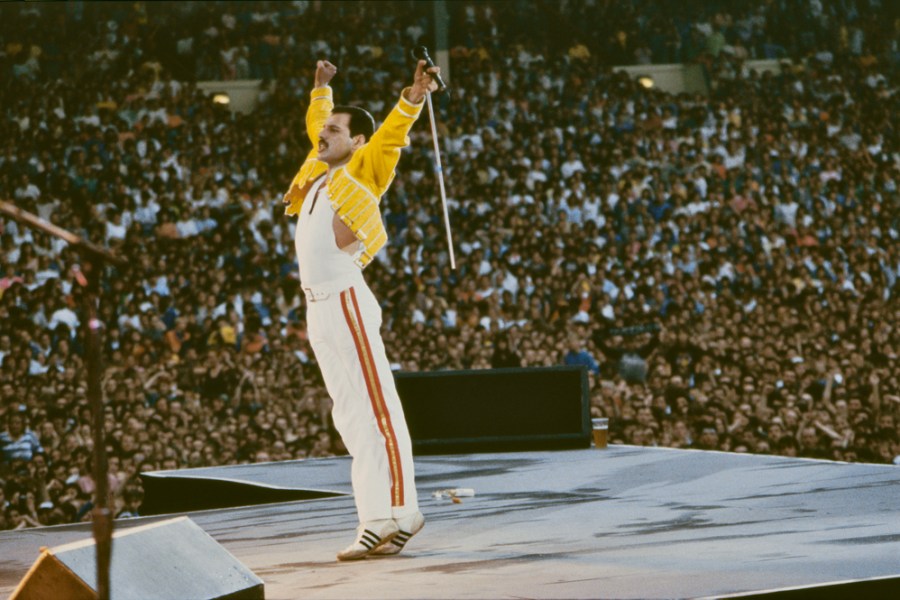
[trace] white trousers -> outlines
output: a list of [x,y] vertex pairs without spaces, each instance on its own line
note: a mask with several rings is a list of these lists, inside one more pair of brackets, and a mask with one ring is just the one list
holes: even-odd
[[307,323],[310,342],[320,367],[326,387],[334,403],[332,415],[334,424],[352,458],[351,481],[360,522],[383,519],[404,517],[418,510],[417,496],[415,487],[411,440],[380,332],[382,320],[380,306],[361,276],[351,286],[331,285],[329,289],[307,290]]

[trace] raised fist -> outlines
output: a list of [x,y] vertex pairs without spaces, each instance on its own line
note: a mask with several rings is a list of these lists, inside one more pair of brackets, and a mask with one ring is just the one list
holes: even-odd
[[315,77],[315,88],[327,86],[337,72],[337,67],[328,61],[326,60],[319,60],[317,63],[317,67]]

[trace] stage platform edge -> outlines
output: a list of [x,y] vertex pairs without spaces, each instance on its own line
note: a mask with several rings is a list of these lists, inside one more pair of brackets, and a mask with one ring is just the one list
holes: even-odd
[[[765,456],[611,445],[608,449],[416,457],[419,501],[428,523],[400,556],[339,564],[333,556],[351,540],[356,522],[352,497],[346,496],[189,513],[192,519],[265,582],[267,599],[324,598],[702,598],[751,597],[816,598],[865,594],[900,596],[900,469],[887,465],[854,464]],[[349,491],[349,458],[202,469],[196,475],[343,492]],[[0,593],[8,595],[39,553],[39,548],[90,537],[89,524],[0,532]],[[457,504],[431,495],[438,489],[473,487],[476,495]],[[149,523],[157,518],[116,521],[117,528]],[[190,470],[168,473],[168,477],[190,477]]]

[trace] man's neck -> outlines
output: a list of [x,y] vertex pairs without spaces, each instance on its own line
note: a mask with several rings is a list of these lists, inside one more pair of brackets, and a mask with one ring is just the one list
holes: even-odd
[[338,163],[328,164],[328,170],[326,174],[327,178],[330,179],[334,171],[335,171],[349,163],[351,157],[349,157],[344,160]]

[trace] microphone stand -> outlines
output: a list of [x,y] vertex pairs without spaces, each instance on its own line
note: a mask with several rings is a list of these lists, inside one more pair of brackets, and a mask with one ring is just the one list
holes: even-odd
[[95,481],[95,496],[92,514],[92,526],[96,549],[98,600],[110,600],[109,576],[111,560],[113,521],[109,506],[108,465],[105,446],[104,413],[101,384],[102,370],[101,335],[102,324],[98,317],[98,292],[100,276],[104,263],[124,267],[128,262],[109,251],[8,202],[0,200],[0,212],[28,227],[34,228],[64,240],[78,252],[84,260],[85,269],[74,269],[76,280],[83,289],[83,307],[85,319],[85,355],[87,370],[87,393],[92,415],[93,459],[93,477]]
[[[439,188],[442,206],[444,222],[448,244],[450,265],[452,270],[456,268],[454,251],[447,204],[445,187],[442,168],[436,121],[432,101],[432,92],[426,91],[427,107],[430,120],[435,157],[434,170],[439,182]],[[427,47],[419,46],[411,53],[416,60],[424,60],[427,69],[436,66],[428,53]],[[445,92],[447,88],[439,73],[430,73],[431,77],[438,86],[438,92]]]
[[436,124],[432,101],[432,95],[430,91],[426,92],[427,106],[430,120],[435,157],[434,169],[439,181],[439,188],[449,253],[449,257],[451,269],[455,270],[456,266],[455,261],[454,250],[450,225],[443,174]]

